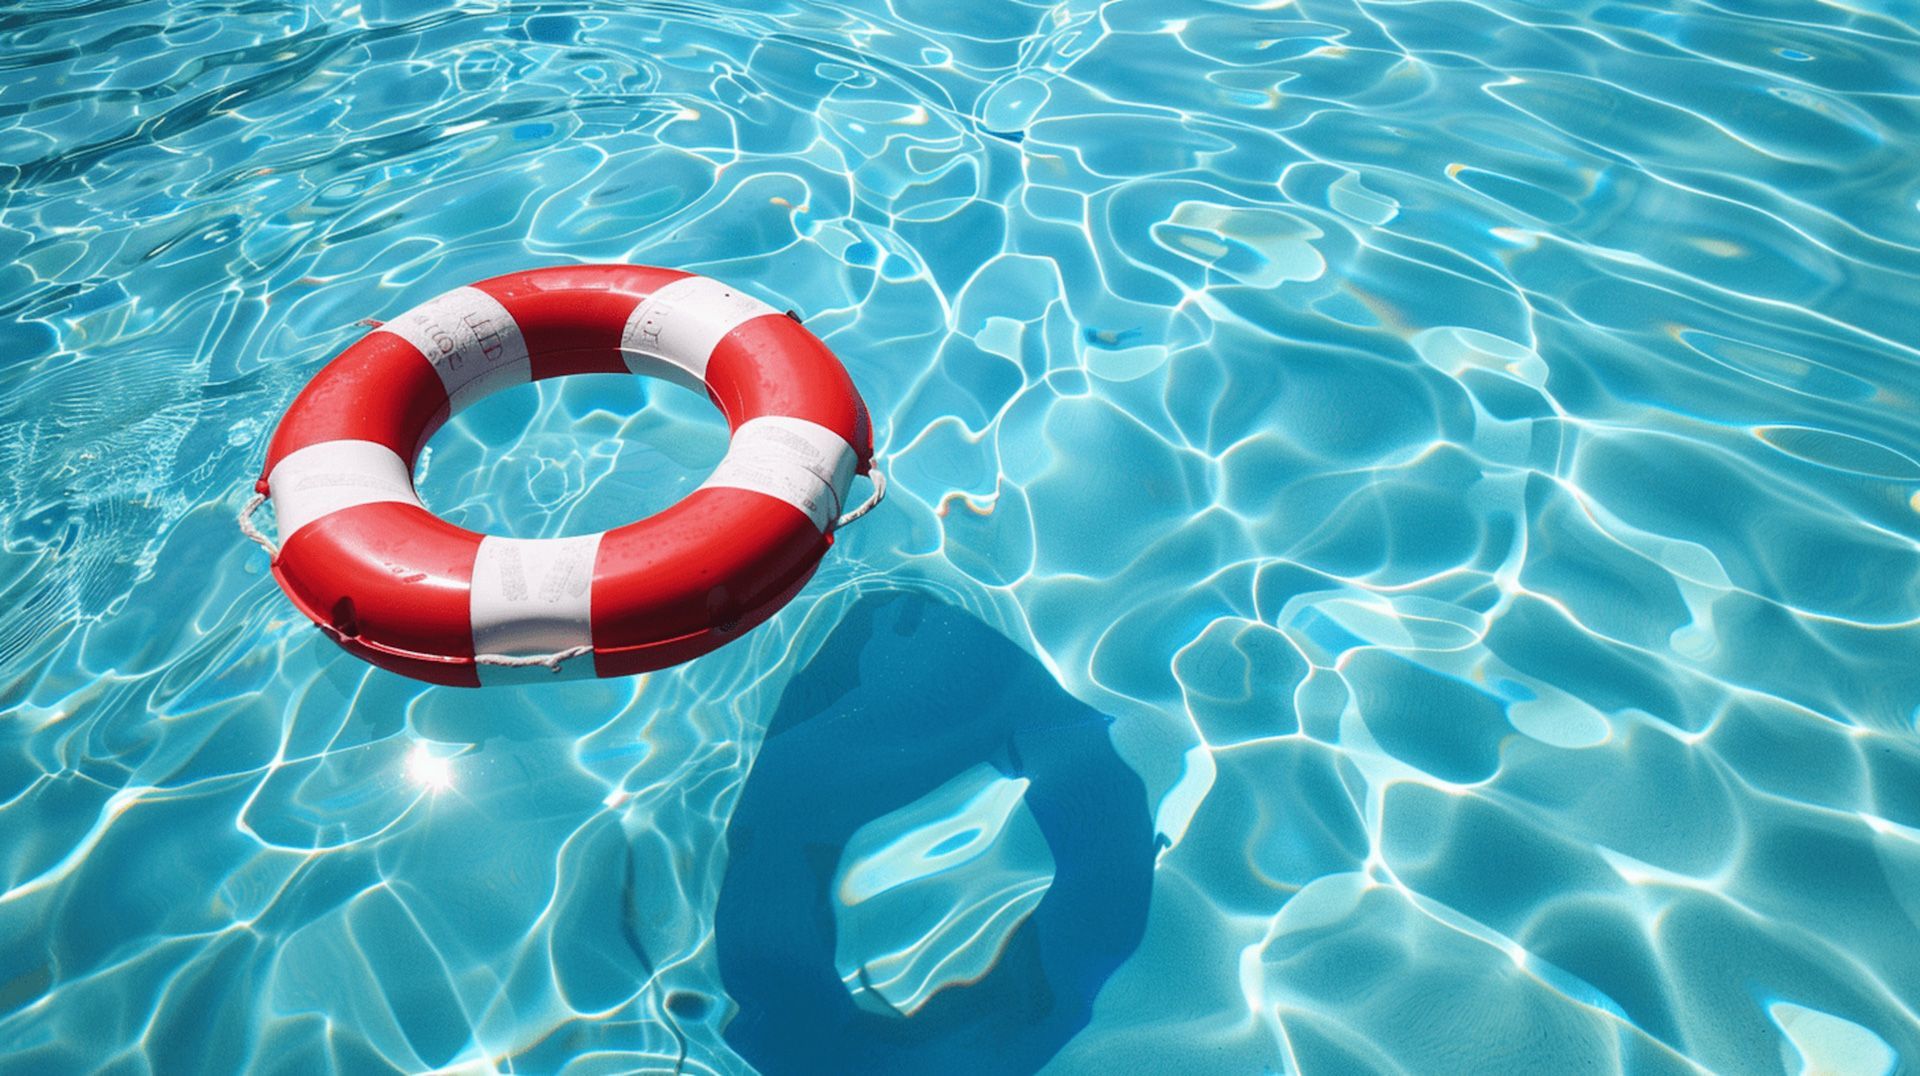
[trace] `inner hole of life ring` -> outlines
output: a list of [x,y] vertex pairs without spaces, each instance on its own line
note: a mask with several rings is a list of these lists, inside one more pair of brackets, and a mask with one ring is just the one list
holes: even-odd
[[516,385],[482,398],[451,418],[425,445],[414,468],[415,487],[425,507],[452,523],[479,533],[514,538],[553,538],[590,534],[625,525],[668,508],[699,486],[724,458],[730,436],[724,417],[705,395],[662,379],[619,373],[590,373]]

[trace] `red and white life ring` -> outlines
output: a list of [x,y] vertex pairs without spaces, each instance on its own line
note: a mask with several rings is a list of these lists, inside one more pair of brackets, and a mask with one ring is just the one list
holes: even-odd
[[[367,661],[421,680],[464,686],[527,678],[515,671],[542,664],[575,675],[622,676],[676,664],[725,644],[771,616],[807,582],[831,543],[855,474],[870,473],[873,453],[869,413],[845,370],[830,350],[793,318],[718,281],[669,269],[621,265],[546,268],[497,277],[441,295],[380,326],[336,356],[299,394],[276,429],[251,508],[270,496],[281,537],[272,572],[294,604],[343,647]],[[724,414],[732,433],[725,459],[695,492],[651,518],[599,534],[552,539],[486,537],[441,520],[420,504],[410,476],[419,450],[449,415],[490,392],[533,380],[587,372],[629,372],[666,378],[707,393]]]

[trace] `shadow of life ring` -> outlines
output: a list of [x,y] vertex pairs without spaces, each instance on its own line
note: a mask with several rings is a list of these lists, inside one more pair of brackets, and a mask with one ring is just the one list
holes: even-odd
[[[716,946],[722,980],[739,1009],[723,1033],[735,1050],[765,1073],[1027,1073],[1036,1071],[1089,1022],[1096,993],[1138,945],[1144,932],[1155,847],[1143,783],[1113,749],[1107,717],[1068,695],[1038,661],[972,615],[915,593],[892,593],[859,600],[783,696],[727,831],[730,857],[717,909]],[[859,1006],[835,966],[834,871],[859,828],[911,804],[982,763],[1028,782],[1023,798],[1055,861],[1052,884],[983,976],[935,992],[907,1016]]]

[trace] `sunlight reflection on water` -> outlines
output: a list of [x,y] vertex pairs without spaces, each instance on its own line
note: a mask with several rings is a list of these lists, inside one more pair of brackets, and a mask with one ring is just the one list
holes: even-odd
[[[1049,682],[1098,713],[1155,829],[1145,939],[1097,976],[1084,1030],[1019,1040],[1054,1071],[1545,1071],[1573,1058],[1630,1071],[1894,1070],[1920,1057],[1920,663],[1920,352],[1910,307],[1920,268],[1913,27],[1893,5],[1785,2],[1760,15],[1649,4],[1068,1],[1059,4],[476,2],[441,8],[368,0],[303,6],[37,4],[0,16],[0,979],[0,1067],[743,1072],[751,1019],[719,968],[729,832],[788,686],[879,689],[858,655],[941,685],[986,675],[935,644],[825,642],[862,598],[910,593],[1013,641]],[[844,358],[872,409],[894,489],[787,611],[734,647],[648,678],[461,693],[371,672],[312,632],[231,525],[275,417],[359,325],[471,280],[536,265],[600,259],[699,269],[795,311]],[[665,385],[589,376],[502,394],[438,433],[419,481],[432,508],[469,528],[531,537],[595,531],[675,501],[720,458],[726,433],[706,400]],[[868,957],[901,957],[901,998],[949,1023],[898,1017],[901,1048],[961,1041],[969,977],[1003,990],[1016,936],[1069,871],[1022,838],[1016,809],[982,855],[887,891],[916,907],[846,927]],[[905,848],[972,826],[960,801],[892,818]],[[863,790],[820,786],[806,803],[844,805]]]

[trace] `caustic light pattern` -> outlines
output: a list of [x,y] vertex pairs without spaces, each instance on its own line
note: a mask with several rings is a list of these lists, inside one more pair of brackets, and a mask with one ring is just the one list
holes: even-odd
[[[1890,1072],[1920,1064],[1920,357],[1912,300],[1920,291],[1920,35],[1901,4],[1319,0],[566,2],[34,3],[0,12],[0,1066],[33,1072],[178,1070],[781,1073],[852,1063],[958,1072],[989,1043],[1009,1070],[1053,1072]],[[317,367],[376,320],[493,274],[576,261],[671,265],[730,282],[804,321],[844,359],[869,405],[893,489],[789,607],[735,645],[647,678],[457,693],[371,671],[324,640],[287,604],[233,524],[274,422]],[[464,413],[431,441],[416,477],[427,506],[470,529],[513,538],[592,534],[666,506],[703,481],[727,443],[709,403],[673,386],[605,375],[512,390]]]

